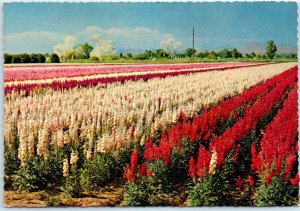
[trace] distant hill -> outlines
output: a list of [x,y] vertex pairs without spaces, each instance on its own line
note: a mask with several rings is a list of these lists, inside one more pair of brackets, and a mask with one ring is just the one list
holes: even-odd
[[[245,45],[239,48],[238,47],[238,52],[239,51],[243,54],[254,52],[258,54],[264,54],[265,52],[265,45],[256,43],[249,43]],[[297,48],[295,47],[283,45],[278,45],[277,48],[277,53],[281,53],[285,54],[290,53],[297,53]]]

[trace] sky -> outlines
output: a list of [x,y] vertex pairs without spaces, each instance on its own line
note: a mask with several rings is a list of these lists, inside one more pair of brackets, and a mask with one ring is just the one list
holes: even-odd
[[99,34],[104,39],[111,40],[116,50],[130,49],[135,50],[156,49],[161,48],[161,42],[166,39],[174,39],[181,43],[179,51],[192,46],[192,28],[195,27],[195,49],[200,50],[206,50],[228,48],[237,48],[250,43],[264,44],[269,40],[274,40],[277,45],[285,45],[297,47],[297,6],[295,2],[246,2],[220,3],[8,3],[4,5],[4,47],[6,53],[53,53],[53,46],[64,42],[64,38],[69,35],[75,36],[78,43],[86,41],[93,45],[92,35]]

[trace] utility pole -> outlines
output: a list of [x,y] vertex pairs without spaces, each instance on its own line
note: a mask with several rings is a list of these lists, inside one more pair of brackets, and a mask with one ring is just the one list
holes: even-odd
[[193,34],[192,47],[193,51],[192,58],[194,62],[194,25],[193,27]]

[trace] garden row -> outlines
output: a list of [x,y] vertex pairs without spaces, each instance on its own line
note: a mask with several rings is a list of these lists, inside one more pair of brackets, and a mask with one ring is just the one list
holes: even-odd
[[81,65],[71,65],[67,64],[61,65],[39,65],[31,66],[27,65],[7,66],[4,67],[5,73],[5,82],[16,81],[32,80],[36,80],[56,78],[64,78],[86,76],[100,74],[124,73],[145,72],[178,70],[197,69],[208,69],[222,67],[236,67],[256,65],[263,64],[261,63],[252,62],[246,63],[237,63],[201,63],[179,64],[159,64],[155,65],[151,64],[145,65],[104,65],[95,64]]
[[[6,186],[12,185],[15,189],[35,190],[61,188],[64,192],[74,197],[79,196],[83,193],[88,193],[121,176],[126,168],[124,176],[129,181],[126,187],[125,199],[129,205],[162,204],[164,194],[172,190],[173,185],[181,181],[191,182],[190,200],[192,205],[216,205],[217,202],[223,205],[227,204],[228,195],[238,196],[235,184],[237,179],[243,183],[250,174],[257,180],[254,172],[249,173],[250,144],[245,148],[241,143],[239,148],[236,142],[249,136],[256,140],[260,130],[271,121],[297,77],[297,67],[283,72],[283,65],[277,64],[263,67],[237,69],[233,71],[213,72],[146,81],[128,82],[122,85],[114,84],[103,87],[76,88],[60,92],[50,92],[40,96],[34,95],[26,97],[8,98],[5,103],[5,164]],[[193,166],[190,157],[197,162],[197,169],[190,171],[195,183],[188,179],[189,165]],[[246,166],[239,173],[223,166]],[[235,164],[227,164],[232,153],[236,155]],[[248,163],[243,160],[244,153],[248,153]],[[255,116],[256,112],[265,116]],[[241,191],[245,196],[249,191]],[[228,177],[222,178],[226,171]],[[253,86],[265,80],[261,85]],[[215,190],[223,190],[222,194],[215,194],[221,192]],[[99,103],[96,96],[101,96]],[[162,121],[154,124],[161,117]],[[212,168],[207,173],[207,166]],[[250,90],[242,91],[252,86]],[[202,155],[204,159],[196,158]],[[124,166],[131,160],[130,165]],[[124,109],[129,109],[123,113]]]
[[156,72],[145,71],[132,73],[128,72],[117,74],[109,74],[105,75],[101,74],[89,76],[77,76],[73,78],[66,78],[60,77],[58,78],[54,77],[53,79],[37,80],[38,81],[33,80],[10,82],[6,82],[4,91],[6,95],[13,93],[19,93],[27,95],[32,91],[38,91],[49,88],[55,90],[63,90],[72,88],[77,87],[82,87],[95,86],[99,84],[107,84],[119,82],[119,83],[123,83],[127,81],[133,81],[142,80],[146,81],[155,78],[161,78],[172,77],[181,75],[185,75],[198,73],[212,71],[217,71],[232,70],[238,68],[252,66],[260,66],[263,64],[245,64],[247,65],[230,66],[210,68],[205,68],[170,70],[160,70]]
[[[130,164],[127,164],[123,177],[128,180],[124,196],[128,205],[163,205],[164,194],[174,191],[175,184],[181,181],[187,185],[189,181],[187,177],[188,173],[193,181],[190,185],[188,200],[191,206],[249,205],[265,206],[284,205],[297,205],[298,180],[297,159],[297,87],[296,83],[297,77],[297,68],[294,68],[252,89],[246,91],[241,95],[224,102],[204,112],[190,122],[183,117],[181,122],[162,136],[160,140],[148,140],[145,147],[136,147],[132,152]],[[281,107],[288,94],[288,98],[280,111],[276,114]],[[259,154],[256,150],[256,145],[262,150]],[[283,128],[287,128],[286,133],[279,130]]]

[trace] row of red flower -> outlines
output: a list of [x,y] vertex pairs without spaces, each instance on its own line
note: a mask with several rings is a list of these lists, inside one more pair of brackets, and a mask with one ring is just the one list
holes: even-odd
[[[140,167],[140,171],[145,172],[145,163],[149,161],[162,160],[167,167],[169,163],[172,151],[177,145],[179,151],[182,149],[183,141],[188,139],[192,142],[200,138],[204,141],[206,141],[211,138],[212,134],[210,133],[216,130],[218,120],[222,120],[225,121],[229,119],[231,115],[235,118],[239,113],[235,110],[242,106],[246,107],[252,102],[260,96],[263,100],[266,93],[268,96],[272,93],[277,92],[279,88],[279,84],[286,84],[290,83],[290,80],[295,80],[297,70],[297,66],[270,79],[265,82],[245,91],[240,95],[224,101],[218,105],[206,110],[198,116],[193,119],[193,121],[188,121],[182,113],[180,116],[180,120],[178,124],[167,132],[162,135],[157,147],[150,138],[147,142],[143,156],[144,162]],[[137,161],[134,159],[129,167],[128,165],[123,175],[130,181],[135,181],[137,174]],[[200,153],[202,157],[199,160],[207,167],[209,166],[210,158],[210,153],[206,151],[203,147],[200,147]],[[136,157],[137,151],[133,150],[132,158]],[[267,94],[271,89],[271,93]],[[250,109],[248,107],[247,113]]]
[[297,68],[293,68],[293,70],[287,78],[281,82],[277,83],[275,88],[268,93],[267,95],[263,96],[260,100],[256,101],[252,107],[246,109],[245,114],[243,118],[239,118],[235,124],[231,127],[226,130],[221,136],[214,136],[212,140],[209,145],[209,150],[207,150],[202,146],[200,147],[198,156],[197,161],[198,159],[200,169],[196,168],[198,172],[205,172],[205,174],[197,175],[202,178],[204,175],[209,173],[209,168],[212,154],[216,154],[216,168],[221,170],[224,163],[226,159],[233,150],[236,152],[235,157],[236,158],[240,151],[240,145],[237,143],[242,140],[245,135],[252,129],[255,129],[258,122],[266,115],[270,113],[274,105],[277,105],[278,102],[282,97],[287,88],[297,80]]
[[254,129],[261,118],[270,113],[274,105],[276,105],[283,95],[286,89],[297,80],[297,68],[294,68],[289,77],[285,80],[280,83],[276,84],[276,87],[268,94],[262,97],[262,99],[258,101],[250,108],[246,110],[244,117],[239,119],[232,127],[228,129],[219,137],[215,136],[211,143],[209,148],[211,152],[216,151],[218,158],[218,164],[219,168],[223,164],[225,159],[228,155],[231,150],[235,148],[239,151],[238,148],[239,147],[238,142],[243,139],[244,135],[248,133],[252,129]]
[[[229,70],[237,68],[249,66],[248,64],[243,66],[238,66],[218,67],[213,69],[207,70],[200,69],[198,70],[184,70],[176,72],[152,73],[147,73],[139,75],[120,76],[110,77],[97,78],[93,79],[79,80],[74,80],[59,82],[61,81],[54,81],[50,83],[40,84],[25,84],[9,85],[5,86],[5,95],[10,94],[13,92],[18,92],[22,91],[28,94],[33,90],[39,88],[50,88],[54,90],[59,90],[72,88],[77,87],[81,87],[94,86],[98,84],[106,84],[118,82],[122,83],[126,81],[147,80],[155,78],[163,78],[181,75],[185,75],[190,74],[211,71],[220,71]],[[263,64],[251,65],[254,66],[259,66]]]
[[[5,66],[5,75],[4,82],[14,81],[33,80],[49,79],[53,78],[70,77],[76,77],[93,75],[100,74],[120,73],[139,72],[146,72],[168,70],[178,70],[194,68],[209,68],[230,67],[245,66],[245,64],[246,63],[193,63],[189,64],[159,64],[127,65],[129,64],[121,65],[101,65],[97,64],[79,65],[42,65],[30,66],[26,65],[9,67],[11,66]],[[249,62],[246,65],[256,65],[260,63]]]
[[297,159],[298,147],[297,139],[298,135],[298,109],[297,102],[298,98],[297,89],[297,85],[295,82],[294,88],[291,92],[287,100],[284,102],[283,107],[277,114],[272,121],[267,127],[264,135],[260,142],[261,151],[259,153],[254,143],[251,147],[252,159],[252,164],[251,168],[257,172],[261,179],[265,178],[266,184],[269,184],[274,176],[280,176],[284,180],[289,180],[293,186],[298,186],[299,177],[298,173],[293,175],[292,171],[293,167],[296,163]]

